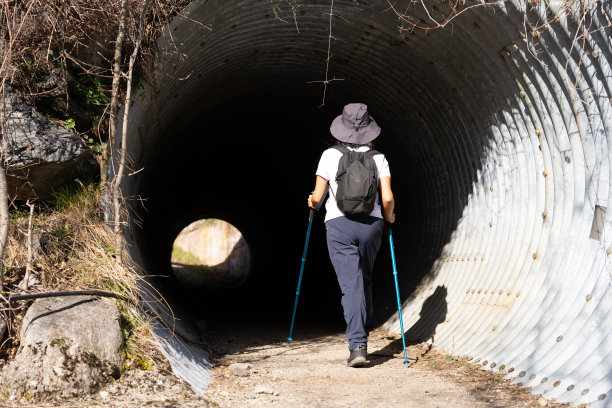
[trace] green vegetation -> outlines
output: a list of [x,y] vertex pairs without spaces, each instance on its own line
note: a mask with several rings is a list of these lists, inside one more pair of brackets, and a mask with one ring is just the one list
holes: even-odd
[[175,245],[173,245],[171,260],[174,262],[189,265],[202,265],[202,261],[195,255],[189,252],[185,251],[181,248]]
[[75,120],[73,118],[69,118],[65,120],[64,123],[67,129],[72,132],[76,132],[75,128],[76,124]]
[[53,189],[51,193],[52,197],[50,204],[53,209],[61,211],[69,209],[72,206],[79,204],[82,200],[84,195],[91,194],[93,190],[97,190],[98,188],[97,184],[92,180],[86,180],[84,183],[79,180],[75,180]]

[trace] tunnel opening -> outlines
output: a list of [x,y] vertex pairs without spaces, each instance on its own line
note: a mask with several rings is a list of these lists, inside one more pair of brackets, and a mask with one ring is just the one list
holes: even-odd
[[239,230],[229,223],[218,219],[208,218],[194,221],[182,229],[173,241],[171,256],[171,265],[174,276],[183,287],[201,289],[206,292],[227,288],[237,287],[246,280],[251,269],[249,245]]
[[[185,299],[186,308],[203,314],[209,319],[224,320],[248,309],[250,316],[285,324],[294,295],[307,214],[304,198],[312,187],[317,160],[330,142],[329,125],[347,101],[365,101],[383,131],[375,147],[386,154],[390,162],[399,218],[395,228],[402,300],[408,299],[418,284],[435,278],[434,262],[440,258],[472,192],[486,152],[494,142],[490,131],[492,117],[501,120],[508,101],[505,97],[517,88],[497,73],[504,67],[497,54],[504,44],[499,38],[481,38],[478,32],[484,28],[493,29],[494,22],[481,21],[482,16],[470,16],[480,22],[478,30],[469,23],[460,34],[437,30],[426,37],[416,31],[413,36],[398,36],[391,14],[372,22],[364,10],[345,8],[355,22],[348,32],[339,24],[334,34],[343,45],[334,49],[336,75],[343,80],[332,83],[324,105],[320,108],[322,88],[308,82],[321,77],[326,48],[325,28],[309,26],[319,11],[326,11],[324,4],[314,5],[303,18],[305,27],[300,33],[270,21],[266,13],[241,14],[237,23],[220,3],[208,2],[206,9],[220,14],[212,20],[227,26],[231,36],[202,32],[202,41],[193,43],[192,61],[210,57],[206,62],[179,63],[171,58],[165,63],[172,78],[190,78],[186,87],[163,86],[167,106],[159,106],[159,94],[154,104],[157,111],[171,111],[146,134],[141,128],[141,136],[149,141],[140,161],[145,169],[134,182],[147,199],[142,228],[134,232],[148,275],[168,276],[170,243],[185,220],[208,217],[223,218],[239,228],[252,245],[253,265],[250,279],[230,294],[224,291],[201,298],[196,290],[186,297],[180,295],[185,291],[171,276],[160,283],[171,299]],[[325,248],[322,221],[315,223],[300,306],[305,320],[341,320],[339,291]],[[388,248],[382,246],[375,269],[374,296],[378,324],[394,315],[395,303]],[[173,28],[174,36],[187,28],[180,24]],[[431,49],[441,48],[432,55],[423,50],[424,43]],[[256,25],[273,31],[263,33],[251,28]],[[304,33],[308,31],[308,47],[304,47]],[[268,41],[269,34],[284,41]],[[486,57],[495,64],[481,64]]]
[[[122,181],[123,195],[144,197],[143,206],[133,206],[132,222],[125,232],[134,259],[185,320],[203,318],[230,324],[241,319],[283,325],[289,322],[308,215],[305,199],[312,188],[317,161],[329,142],[329,124],[347,102],[364,102],[383,131],[375,144],[389,159],[398,216],[394,234],[406,330],[414,340],[429,341],[492,367],[506,366],[510,377],[523,373],[529,386],[544,378],[572,387],[552,387],[543,383],[534,389],[561,400],[588,401],[582,389],[605,393],[612,387],[612,378],[606,362],[612,350],[605,331],[584,330],[607,318],[610,274],[608,266],[610,219],[597,223],[597,239],[590,239],[596,207],[608,208],[609,176],[608,151],[611,119],[609,5],[589,9],[584,19],[592,29],[580,44],[575,41],[580,22],[563,14],[552,2],[514,2],[464,9],[446,29],[428,30],[409,29],[394,13],[367,2],[339,2],[334,11],[332,52],[325,104],[321,106],[329,37],[328,2],[315,1],[301,7],[296,26],[276,20],[268,2],[194,1],[159,40],[162,52],[155,81],[133,107],[128,152],[137,174]],[[200,290],[182,288],[171,275],[170,255],[174,238],[189,221],[218,217],[238,227],[251,247],[252,269],[249,278],[238,287],[203,296]],[[326,249],[321,219],[314,223],[297,320],[342,327],[339,291]],[[377,322],[390,330],[398,330],[388,248],[383,244],[375,266],[374,293]],[[447,2],[427,1],[424,8],[411,8],[411,16],[421,23],[443,18],[453,11]],[[573,358],[586,341],[595,351]],[[212,24],[212,31],[193,21]],[[580,368],[572,361],[589,361]]]

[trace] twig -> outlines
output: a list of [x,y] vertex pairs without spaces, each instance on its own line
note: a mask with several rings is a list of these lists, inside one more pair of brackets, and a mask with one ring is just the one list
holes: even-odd
[[29,198],[25,204],[30,208],[29,217],[28,229],[27,236],[27,243],[28,253],[27,258],[26,271],[24,279],[23,290],[28,292],[29,286],[29,282],[32,265],[33,251],[32,244],[33,222],[34,208],[34,204],[31,204]]
[[332,29],[332,20],[334,15],[333,10],[334,0],[331,0],[330,4],[329,23],[328,46],[326,63],[325,74],[325,79],[322,81],[312,81],[308,82],[310,83],[320,82],[324,84],[322,103],[318,108],[325,106],[327,86],[330,82],[336,80],[341,80],[335,78],[331,80],[328,79],[329,66],[329,62],[331,57],[331,51]]

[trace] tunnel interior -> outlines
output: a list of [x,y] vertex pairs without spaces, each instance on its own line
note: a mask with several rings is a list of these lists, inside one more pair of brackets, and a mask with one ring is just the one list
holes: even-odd
[[[580,358],[590,363],[580,367],[570,364],[577,346],[587,341],[585,327],[609,308],[608,240],[610,222],[605,216],[609,192],[608,138],[611,120],[609,6],[600,3],[577,18],[554,1],[530,2],[513,1],[478,7],[440,1],[406,2],[403,20],[390,7],[367,1],[336,1],[330,14],[330,2],[313,1],[277,19],[270,2],[199,1],[186,8],[159,41],[160,59],[154,80],[138,97],[132,109],[127,149],[135,174],[121,182],[124,196],[144,199],[132,207],[132,220],[125,233],[132,256],[156,287],[183,316],[228,322],[240,318],[289,324],[308,218],[306,199],[313,186],[320,153],[333,142],[328,127],[347,102],[364,102],[383,131],[374,146],[389,158],[398,219],[393,228],[406,331],[413,340],[433,342],[476,360],[486,368],[503,365],[520,382],[545,380],[535,390],[570,401],[585,401],[612,388],[612,376],[588,368],[605,368],[612,348],[603,329],[587,338],[599,351]],[[242,232],[252,254],[252,272],[241,286],[221,291],[184,290],[171,276],[170,255],[173,240],[185,225],[203,217],[227,220]],[[343,326],[339,289],[327,253],[321,214],[313,225],[298,313],[300,321]],[[383,243],[374,271],[374,297],[377,321],[389,330],[398,330],[388,244]],[[444,27],[424,30],[455,12],[460,13]],[[581,23],[592,28],[580,43],[575,40]],[[547,385],[548,378],[556,378],[568,388]],[[580,395],[579,384],[589,384],[589,392]],[[599,222],[594,222],[596,208],[602,209]]]
[[[427,50],[439,50],[432,54],[422,47],[423,40],[418,33],[401,38],[392,24],[367,22],[346,32],[335,31],[334,76],[343,79],[331,82],[322,107],[323,84],[315,83],[324,73],[327,44],[324,27],[310,25],[326,7],[321,3],[298,17],[300,32],[272,19],[264,6],[261,13],[240,16],[242,23],[233,23],[231,13],[224,15],[231,34],[244,27],[245,32],[221,39],[215,35],[220,29],[203,34],[199,46],[210,59],[196,72],[188,61],[173,67],[173,72],[187,68],[187,76],[198,78],[188,91],[173,95],[177,110],[155,129],[159,136],[146,147],[151,163],[141,175],[138,190],[148,199],[137,244],[145,255],[146,270],[153,275],[168,275],[170,245],[179,230],[193,220],[208,217],[224,219],[242,231],[254,254],[251,277],[235,294],[208,293],[203,303],[200,296],[193,296],[204,312],[225,299],[230,304],[213,310],[250,310],[256,316],[286,321],[293,300],[305,234],[308,210],[304,200],[314,185],[314,174],[322,151],[334,142],[328,127],[347,102],[358,101],[367,103],[372,115],[384,131],[374,144],[390,161],[398,218],[395,228],[402,296],[405,300],[426,276],[452,234],[480,167],[488,136],[488,121],[498,107],[498,96],[477,82],[485,78],[497,79],[491,67],[474,59],[472,67],[452,67],[469,59],[462,55],[453,55],[449,50],[480,52],[487,49],[466,50],[451,33],[440,31],[429,35]],[[342,319],[338,285],[327,254],[322,216],[314,224],[301,300],[305,319]],[[395,302],[388,245],[382,247],[378,258],[374,291],[379,323],[385,322],[393,313]],[[468,103],[460,97],[467,89],[473,94]],[[250,24],[260,24],[266,31],[258,32]],[[176,286],[170,278],[163,290]],[[469,36],[475,36],[478,30],[471,25]],[[236,46],[217,52],[229,43]],[[356,10],[361,19],[368,13]]]
[[[144,188],[151,193],[147,195],[147,210],[143,218],[143,247],[146,254],[147,270],[155,274],[168,276],[162,286],[172,297],[187,299],[186,307],[208,321],[224,320],[231,315],[241,315],[250,320],[274,320],[281,324],[287,324],[293,305],[308,221],[307,196],[314,185],[316,167],[322,151],[334,142],[329,132],[329,125],[339,109],[322,109],[278,95],[246,97],[237,94],[232,102],[194,114],[195,119],[179,121],[171,126],[172,132],[159,147],[164,156],[176,158],[152,170]],[[201,218],[218,218],[229,222],[241,231],[249,246],[252,256],[252,266],[247,280],[239,287],[222,290],[189,289],[179,285],[168,271],[172,242],[183,227]],[[341,322],[340,292],[327,252],[323,212],[314,219],[306,260],[300,305],[300,320],[333,323]],[[398,233],[397,240],[406,240],[407,247],[422,251],[421,245],[432,245],[422,241],[416,228],[420,228],[416,208],[422,207],[418,195],[402,194],[400,190],[413,191],[417,183],[410,167],[401,172],[398,165],[397,196],[399,214],[406,212],[406,220],[397,224],[411,225],[412,234]],[[388,246],[383,246],[376,265],[376,274],[381,277],[375,281],[377,320],[382,324],[394,311],[395,299]],[[419,282],[421,275],[402,281],[403,288],[408,292]],[[376,148],[393,150],[393,143],[380,141]],[[167,199],[188,195],[188,199]],[[178,295],[190,291],[188,296]]]

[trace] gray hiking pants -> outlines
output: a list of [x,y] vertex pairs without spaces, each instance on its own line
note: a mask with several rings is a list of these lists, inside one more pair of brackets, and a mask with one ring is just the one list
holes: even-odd
[[349,342],[349,351],[360,345],[366,345],[369,331],[373,328],[372,281],[372,267],[381,244],[384,222],[381,218],[371,217],[356,220],[343,217],[338,217],[325,222],[327,233],[327,242],[330,259],[334,267],[342,293],[342,304],[347,327],[345,335]]

